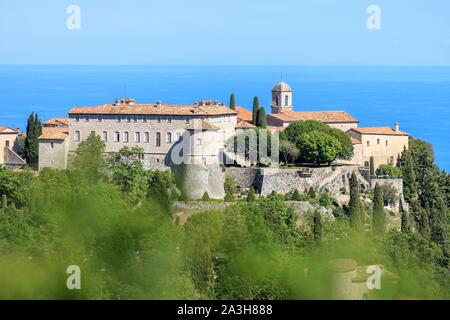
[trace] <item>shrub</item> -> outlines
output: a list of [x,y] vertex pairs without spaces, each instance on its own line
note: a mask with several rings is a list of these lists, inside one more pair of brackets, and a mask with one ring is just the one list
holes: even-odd
[[308,192],[308,197],[312,199],[315,199],[316,197],[316,193],[313,187],[310,187],[310,188]]
[[210,198],[208,192],[205,192],[202,197],[202,201],[207,201],[205,202],[210,201]]
[[330,206],[331,203],[331,199],[328,193],[326,192],[322,194],[319,200],[320,205],[323,205],[321,206],[326,207]]

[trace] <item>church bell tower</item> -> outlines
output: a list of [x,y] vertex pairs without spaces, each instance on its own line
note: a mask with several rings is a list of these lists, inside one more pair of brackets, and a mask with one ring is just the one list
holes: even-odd
[[272,110],[272,114],[276,114],[284,112],[293,112],[292,97],[292,89],[287,83],[283,82],[278,82],[272,89],[272,104],[271,108]]

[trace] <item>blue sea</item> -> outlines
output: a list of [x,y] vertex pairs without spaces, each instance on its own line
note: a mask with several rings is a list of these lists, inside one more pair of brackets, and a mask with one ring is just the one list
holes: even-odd
[[441,168],[450,172],[450,67],[366,67],[238,66],[24,66],[2,65],[0,69],[0,124],[25,129],[28,113],[36,111],[43,120],[58,116],[65,116],[72,106],[85,106],[112,103],[116,97],[131,97],[142,103],[153,103],[157,100],[167,103],[190,103],[203,99],[219,100],[228,104],[230,93],[235,93],[237,105],[251,108],[253,96],[258,96],[261,104],[269,111],[272,85],[282,78],[292,86],[294,97],[294,107],[298,111],[333,110],[345,110],[360,120],[360,126],[389,126],[398,121],[402,130],[432,143],[435,149],[436,161]]

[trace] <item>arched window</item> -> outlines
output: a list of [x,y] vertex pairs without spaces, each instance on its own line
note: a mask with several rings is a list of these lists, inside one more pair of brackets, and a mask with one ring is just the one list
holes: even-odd
[[279,106],[279,99],[277,95],[276,100],[276,106]]
[[289,106],[289,97],[287,94],[285,97],[285,106]]

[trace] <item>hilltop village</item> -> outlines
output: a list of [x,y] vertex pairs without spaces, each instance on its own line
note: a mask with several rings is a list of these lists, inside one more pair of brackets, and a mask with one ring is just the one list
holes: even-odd
[[[99,243],[99,249],[114,238],[113,252],[128,244],[133,263],[139,267],[147,255],[141,255],[141,245],[154,235],[165,234],[156,241],[181,233],[185,235],[169,246],[181,250],[196,290],[206,297],[282,298],[288,296],[282,279],[275,279],[279,292],[265,282],[283,262],[278,261],[268,269],[262,280],[267,291],[240,290],[242,281],[247,281],[248,275],[237,277],[224,272],[247,247],[250,258],[254,257],[255,247],[265,257],[263,261],[274,262],[271,249],[280,248],[316,251],[322,244],[330,254],[328,263],[309,261],[304,265],[292,261],[296,269],[295,280],[300,275],[306,281],[331,281],[331,289],[320,295],[334,299],[403,299],[411,296],[399,295],[399,281],[415,281],[415,276],[446,288],[438,279],[430,279],[432,273],[415,269],[413,279],[398,266],[415,267],[395,260],[409,255],[422,258],[423,247],[432,244],[436,259],[428,264],[440,272],[448,267],[448,249],[445,235],[449,176],[436,170],[431,145],[419,139],[413,139],[395,123],[390,127],[360,127],[358,119],[344,111],[297,111],[293,105],[293,91],[287,83],[279,82],[272,87],[271,112],[267,116],[255,97],[253,111],[236,105],[232,94],[229,106],[215,101],[201,101],[188,105],[165,104],[160,101],[150,104],[142,104],[130,98],[116,99],[113,103],[97,106],[76,106],[68,111],[68,115],[41,122],[36,114],[29,115],[26,137],[18,128],[0,127],[0,171],[1,193],[0,226],[28,226],[4,234],[24,233],[23,238],[33,244],[37,241],[59,241],[59,236],[41,237],[43,230],[51,230],[58,224],[80,225],[74,235],[99,237],[94,241],[80,242],[87,247],[79,252],[91,252],[91,243]],[[383,292],[371,290],[367,285],[371,276],[370,270],[374,269],[383,279]],[[351,245],[362,245],[361,252],[374,254],[368,258],[353,250],[334,252],[338,243],[346,248],[348,238]],[[384,268],[385,259],[377,254],[379,250],[394,258]],[[315,272],[316,262],[329,279]],[[127,223],[113,228],[102,227],[123,221]],[[385,237],[392,243],[386,248],[380,237]],[[142,235],[145,239],[129,241],[129,236],[138,237]],[[409,295],[420,295],[420,291],[406,290]],[[360,241],[367,235],[367,247]],[[300,293],[300,297],[312,297],[307,293]],[[258,150],[252,159],[252,148]],[[148,252],[156,252],[151,244]],[[259,269],[261,260],[254,260]]]
[[[343,177],[354,171],[358,171],[362,186],[369,184],[360,176],[370,169],[375,170],[382,165],[396,162],[401,153],[408,148],[409,134],[400,130],[398,122],[391,127],[360,127],[358,119],[344,111],[295,111],[293,104],[293,91],[287,83],[279,82],[273,86],[271,112],[266,119],[268,132],[282,132],[292,124],[301,121],[317,121],[344,132],[350,137],[353,148],[352,158],[345,160],[335,160],[332,168],[311,168],[307,172],[294,168],[258,168],[247,162],[240,163],[239,168],[233,167],[224,171],[219,168],[223,158],[227,156],[235,159],[226,148],[227,141],[238,133],[255,129],[254,112],[239,106],[230,107],[216,101],[200,101],[190,105],[165,104],[159,101],[152,104],[141,104],[130,98],[116,99],[114,103],[89,107],[75,107],[69,110],[67,117],[54,118],[43,123],[41,136],[39,138],[39,171],[47,167],[57,169],[66,169],[81,142],[93,133],[99,136],[105,145],[105,152],[109,154],[120,151],[123,147],[140,147],[143,151],[142,161],[145,168],[162,170],[171,169],[175,166],[171,157],[172,152],[182,140],[190,144],[189,154],[193,161],[185,172],[187,183],[196,188],[187,188],[189,198],[199,199],[206,192],[213,198],[224,198],[225,192],[222,185],[226,175],[232,175],[237,180],[239,188],[247,189],[253,186],[263,196],[275,191],[285,193],[295,189],[303,191],[312,187],[319,192],[326,189],[338,196],[339,189],[346,188],[348,178]],[[18,144],[19,130],[0,126],[0,142],[4,147],[1,151],[0,158],[3,164],[12,167],[19,167],[25,165],[25,161],[18,155]],[[401,181],[393,181],[401,194]]]

